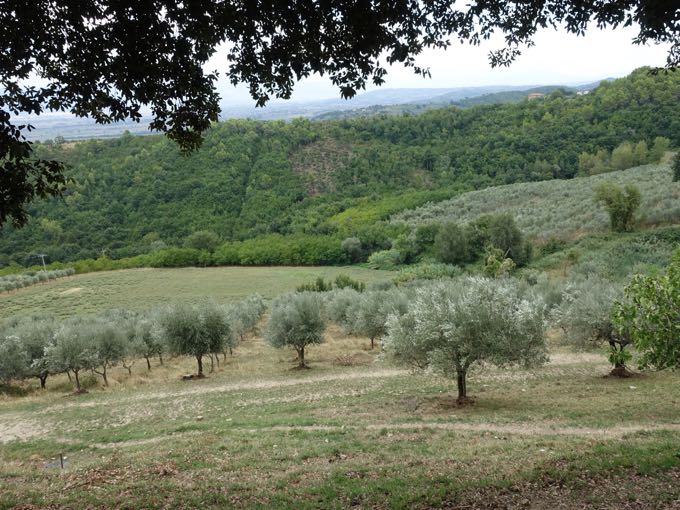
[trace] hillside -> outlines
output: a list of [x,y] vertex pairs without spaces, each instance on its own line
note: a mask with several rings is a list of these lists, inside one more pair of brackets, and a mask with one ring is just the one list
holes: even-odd
[[37,155],[68,161],[72,182],[64,198],[33,204],[30,224],[22,230],[4,229],[0,235],[0,266],[13,262],[35,264],[35,253],[45,253],[48,261],[67,261],[105,255],[116,258],[146,253],[164,246],[182,246],[188,236],[199,230],[215,231],[221,243],[275,235],[324,237],[338,249],[343,237],[358,236],[367,250],[381,249],[390,233],[372,224],[406,208],[455,196],[461,192],[512,183],[572,178],[579,173],[579,155],[611,150],[624,141],[646,141],[650,148],[657,136],[667,137],[674,146],[680,145],[680,75],[674,73],[651,75],[643,68],[626,78],[603,84],[586,96],[567,96],[557,92],[537,101],[432,110],[417,116],[379,117],[322,122],[298,119],[292,122],[229,121],[215,125],[199,151],[185,158],[172,143],[162,137],[126,135],[114,140],[37,145]]
[[[424,100],[410,98],[409,102],[389,104],[377,104],[349,109],[336,110],[320,113],[312,117],[313,120],[333,120],[382,115],[420,114],[428,110],[452,106],[463,108],[482,105],[510,103],[516,103],[527,99],[528,94],[535,93],[549,94],[557,90],[561,90],[569,94],[574,94],[577,89],[563,86],[542,86],[540,87],[508,87],[501,90],[490,90],[486,92],[481,88],[462,89],[428,98]],[[587,88],[582,90],[591,90]]]
[[408,210],[392,216],[391,223],[413,226],[431,223],[452,221],[464,223],[475,219],[484,214],[507,213],[513,216],[518,226],[526,235],[539,241],[555,238],[566,240],[576,239],[585,235],[608,230],[609,220],[606,211],[594,202],[594,188],[601,183],[608,182],[623,186],[630,184],[637,186],[641,192],[642,200],[638,216],[640,223],[650,225],[670,223],[680,221],[680,183],[672,182],[672,174],[668,163],[654,165],[646,165],[621,171],[567,180],[555,180],[493,187],[463,194],[452,199],[426,205],[413,210]]

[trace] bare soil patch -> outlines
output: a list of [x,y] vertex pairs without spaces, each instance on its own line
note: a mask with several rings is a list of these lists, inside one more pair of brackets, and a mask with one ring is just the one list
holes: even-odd
[[82,288],[80,287],[74,287],[65,290],[59,293],[59,295],[63,296],[70,295],[78,293],[82,291]]

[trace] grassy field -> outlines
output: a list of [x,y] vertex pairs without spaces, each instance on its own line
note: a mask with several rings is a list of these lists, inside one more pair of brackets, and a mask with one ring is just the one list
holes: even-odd
[[[0,508],[379,508],[677,508],[680,502],[680,387],[677,373],[648,373],[626,380],[603,378],[608,369],[604,355],[553,351],[551,363],[540,369],[503,371],[485,368],[472,375],[469,385],[477,403],[460,409],[453,404],[453,383],[433,376],[412,374],[381,363],[367,348],[369,341],[345,336],[331,327],[326,344],[309,350],[310,370],[293,370],[293,352],[271,350],[258,335],[251,336],[222,366],[203,381],[181,382],[178,376],[195,368],[190,359],[173,359],[149,371],[138,361],[130,378],[123,369],[114,369],[112,387],[105,390],[92,378],[88,395],[72,396],[65,376],[50,378],[45,394],[32,385],[23,397],[0,397]],[[334,363],[341,355],[354,359],[350,367]],[[65,470],[59,467],[58,454],[66,456]]]
[[368,284],[391,279],[393,273],[352,267],[223,267],[219,268],[149,269],[125,270],[78,275],[15,291],[0,294],[0,319],[15,315],[28,315],[34,313],[50,313],[60,317],[94,313],[113,308],[124,308],[134,310],[142,310],[155,306],[177,302],[196,302],[207,299],[223,302],[237,301],[252,293],[258,293],[267,298],[275,297],[319,276],[329,279],[343,273]]
[[531,238],[546,239],[552,236],[562,239],[576,239],[592,232],[605,231],[610,227],[606,210],[594,203],[594,188],[600,183],[611,182],[621,186],[632,184],[640,189],[642,199],[638,217],[643,225],[656,225],[677,222],[680,217],[680,183],[672,183],[672,174],[668,162],[657,165],[647,165],[626,170],[588,177],[582,177],[569,180],[555,180],[493,187],[463,194],[455,198],[396,214],[391,222],[415,225],[446,221],[469,222],[484,214],[497,213],[508,213],[512,215],[523,232]]

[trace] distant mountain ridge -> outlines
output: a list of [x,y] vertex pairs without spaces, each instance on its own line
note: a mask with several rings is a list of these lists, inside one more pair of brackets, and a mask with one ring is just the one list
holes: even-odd
[[[407,112],[418,113],[430,108],[453,105],[463,107],[479,104],[521,101],[530,91],[560,88],[578,90],[594,89],[601,81],[570,87],[559,85],[543,86],[521,85],[503,85],[439,88],[386,88],[362,93],[349,100],[334,98],[311,101],[273,101],[263,109],[245,104],[222,104],[221,120],[240,119],[267,120],[291,120],[298,117],[305,117],[314,120],[322,120],[379,114],[390,114]],[[114,138],[126,131],[139,135],[153,134],[149,129],[150,119],[142,119],[139,123],[128,121],[105,125],[100,125],[88,118],[79,118],[67,113],[48,113],[39,116],[31,115],[22,115],[17,118],[34,126],[36,130],[29,134],[29,139],[42,141],[62,137],[67,141]],[[491,101],[470,101],[480,97],[487,97]],[[514,95],[502,96],[510,93]]]

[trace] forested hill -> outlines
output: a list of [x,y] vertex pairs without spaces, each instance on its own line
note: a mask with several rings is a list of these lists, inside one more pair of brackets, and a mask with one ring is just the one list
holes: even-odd
[[647,143],[651,148],[657,136],[667,137],[675,147],[680,145],[680,73],[651,74],[644,68],[623,79],[607,82],[586,96],[571,95],[558,91],[542,99],[506,104],[432,110],[417,116],[387,116],[323,122],[298,121],[286,122],[228,121],[215,126],[208,135],[201,151],[184,158],[172,143],[158,136],[136,137],[128,135],[115,140],[38,145],[39,156],[63,159],[71,164],[72,185],[64,199],[34,204],[30,225],[16,232],[9,227],[0,233],[0,265],[12,260],[25,264],[35,252],[48,254],[48,259],[65,261],[107,254],[114,258],[143,253],[163,245],[181,246],[187,236],[196,231],[212,230],[223,240],[245,239],[272,233],[303,233],[342,237],[355,234],[369,243],[379,234],[370,224],[406,207],[413,207],[428,200],[448,198],[461,191],[508,183],[574,177],[579,171],[579,155],[603,149],[609,151],[625,141]]

